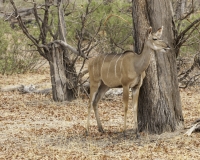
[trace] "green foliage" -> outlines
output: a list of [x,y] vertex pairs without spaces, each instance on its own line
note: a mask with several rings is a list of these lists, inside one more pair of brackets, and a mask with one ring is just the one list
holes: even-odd
[[[189,31],[185,37],[190,36],[188,39],[183,45],[180,49],[180,56],[191,56],[191,55],[193,56],[198,52],[200,51],[200,25],[196,26],[198,27],[194,27]],[[200,18],[200,13],[198,12],[197,12],[193,14],[188,18],[182,21],[180,27],[180,31],[178,32],[181,32],[186,28],[194,21],[199,18]],[[190,31],[192,31],[194,28],[194,32],[190,35],[189,36]]]
[[40,61],[41,57],[37,54],[33,54],[34,51],[29,51],[32,49],[28,44],[30,43],[28,39],[20,32],[16,30],[12,30],[9,25],[9,24],[1,20],[0,21],[0,29],[1,27],[0,34],[0,73],[3,74],[23,73],[33,70],[37,65]]
[[[129,48],[126,47],[133,43],[132,32],[132,20],[131,13],[129,10],[131,4],[124,2],[120,0],[116,0],[111,3],[105,4],[103,0],[95,1],[97,0],[92,0],[92,3],[89,5],[88,10],[90,13],[86,15],[88,1],[76,1],[76,3],[69,3],[65,12],[66,16],[65,17],[67,32],[67,41],[72,44],[76,46],[78,41],[77,33],[81,34],[80,33],[82,25],[82,19],[85,15],[86,19],[82,33],[84,40],[89,40],[93,39],[93,43],[98,43],[98,47],[95,49],[100,53],[109,52],[113,52],[117,53]],[[32,42],[20,31],[19,27],[16,26],[15,30],[12,30],[8,24],[0,20],[0,28],[1,26],[0,35],[0,73],[2,74],[23,73],[33,69],[41,58],[34,50],[32,46]],[[51,6],[48,23],[50,27],[51,33],[54,34],[57,32],[58,23],[57,6]],[[39,27],[35,25],[35,20],[30,24],[26,25],[27,28],[30,34],[37,39],[40,35]],[[32,4],[20,1],[16,1],[17,6],[21,6],[32,7]],[[47,38],[47,44],[53,40],[52,35],[48,31]],[[43,20],[44,10],[42,9],[38,9],[38,13]]]
[[[99,42],[99,49],[101,52],[120,52],[124,49],[128,49],[127,46],[133,43],[132,32],[132,18],[130,10],[131,4],[118,0],[112,2],[105,5],[102,0],[97,1],[93,0],[89,7],[89,11],[94,10],[91,14],[87,15],[87,20],[84,26],[84,31],[83,35],[86,40],[95,37]],[[67,33],[68,31],[67,38],[70,42],[73,42],[77,35],[77,30],[81,30],[80,29],[82,25],[81,22],[81,15],[85,15],[87,3],[76,3],[76,8],[73,13],[66,17]],[[97,35],[95,35],[100,25],[102,25]]]

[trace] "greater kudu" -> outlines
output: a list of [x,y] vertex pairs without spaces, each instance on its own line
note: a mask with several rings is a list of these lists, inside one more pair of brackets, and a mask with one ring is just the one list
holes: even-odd
[[145,38],[143,49],[141,54],[137,54],[131,51],[126,51],[121,54],[112,54],[100,55],[96,57],[90,61],[88,66],[90,83],[90,97],[88,110],[87,129],[86,134],[89,130],[89,121],[92,105],[94,110],[97,122],[99,132],[104,132],[99,118],[98,109],[98,103],[109,88],[123,87],[123,102],[125,110],[124,119],[124,134],[126,129],[126,122],[128,105],[129,93],[129,88],[132,88],[132,92],[134,119],[134,123],[137,135],[138,126],[137,121],[137,117],[138,101],[139,91],[144,79],[145,75],[145,71],[149,65],[150,61],[151,55],[155,50],[159,50],[166,53],[166,50],[170,49],[168,45],[160,38],[162,34],[163,28],[162,26],[156,33],[152,33],[152,28],[150,27]]

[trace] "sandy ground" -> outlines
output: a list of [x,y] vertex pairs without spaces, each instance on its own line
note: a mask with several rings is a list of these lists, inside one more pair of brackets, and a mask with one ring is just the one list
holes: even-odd
[[[128,134],[125,138],[122,133],[123,121],[123,110],[121,97],[115,97],[111,100],[104,100],[99,104],[100,115],[106,133],[102,134],[97,131],[97,127],[93,111],[91,118],[91,130],[89,136],[85,136],[85,128],[87,112],[88,99],[78,99],[70,103],[68,102],[57,103],[53,102],[50,95],[47,96],[34,94],[20,94],[16,91],[14,92],[0,92],[0,160],[7,159],[56,159],[60,160],[69,159],[89,159],[93,160],[98,159],[151,159],[160,160],[165,159],[196,160],[200,159],[200,133],[193,133],[190,137],[183,135],[187,130],[178,131],[171,133],[164,133],[161,135],[150,135],[142,133],[140,139],[136,139],[131,129],[133,121],[131,106],[129,109],[127,120],[128,130]],[[200,93],[198,89],[192,88],[180,91],[185,122],[185,127],[189,126],[195,119],[200,118]],[[26,85],[31,84],[44,84],[51,87],[48,70],[36,73],[29,73],[21,75],[4,76],[0,75],[0,86],[22,84]]]

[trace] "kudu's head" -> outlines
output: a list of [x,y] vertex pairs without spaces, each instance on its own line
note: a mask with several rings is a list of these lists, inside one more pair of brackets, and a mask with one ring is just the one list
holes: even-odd
[[170,48],[167,43],[160,39],[162,35],[163,27],[163,26],[156,31],[158,32],[152,33],[152,28],[151,26],[147,32],[146,38],[146,42],[147,46],[154,50],[158,50],[162,52],[166,52],[169,48],[170,50]]

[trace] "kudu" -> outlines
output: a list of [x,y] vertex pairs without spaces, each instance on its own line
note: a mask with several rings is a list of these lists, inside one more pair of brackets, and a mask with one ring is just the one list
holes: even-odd
[[87,129],[86,133],[88,134],[89,130],[89,120],[91,111],[91,107],[93,107],[97,122],[99,132],[104,132],[100,120],[98,112],[98,103],[109,88],[113,88],[122,87],[123,89],[123,102],[125,110],[124,119],[124,134],[126,129],[126,123],[128,106],[129,94],[129,88],[132,88],[132,93],[134,118],[134,122],[136,133],[138,136],[137,127],[138,127],[137,120],[138,101],[139,91],[144,79],[145,75],[145,71],[149,65],[150,61],[151,55],[155,50],[159,50],[164,52],[168,49],[170,49],[168,45],[162,40],[160,40],[161,34],[162,36],[163,27],[156,32],[152,34],[152,28],[150,27],[145,38],[142,52],[139,55],[131,51],[126,51],[122,54],[112,54],[100,55],[96,57],[90,61],[88,67],[90,83],[90,97],[88,110]]

